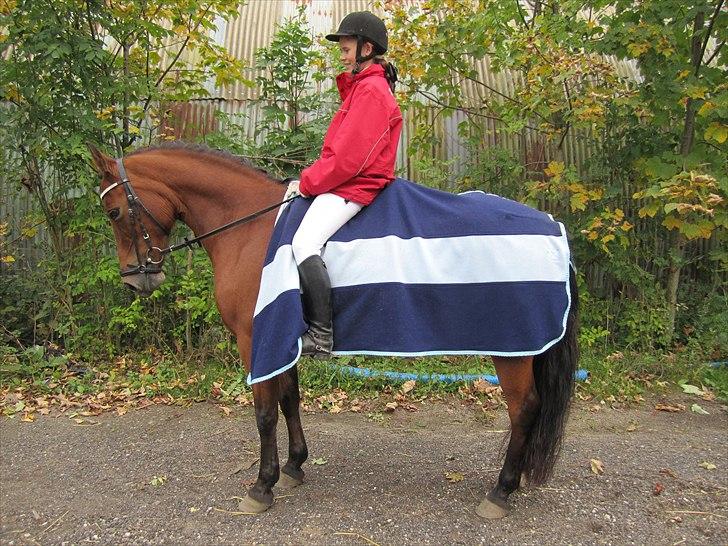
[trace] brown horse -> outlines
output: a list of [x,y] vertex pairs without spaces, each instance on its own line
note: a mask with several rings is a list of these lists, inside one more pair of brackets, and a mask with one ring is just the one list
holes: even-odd
[[[119,162],[90,147],[95,168],[102,177],[100,186],[103,206],[111,220],[124,283],[140,295],[148,295],[164,281],[160,248],[167,246],[170,231],[176,220],[181,220],[197,235],[280,202],[286,187],[259,170],[226,153],[188,145],[174,144],[138,150]],[[525,478],[536,484],[544,482],[550,475],[559,451],[573,388],[577,357],[575,334],[577,297],[573,274],[570,282],[572,303],[564,339],[536,357],[492,357],[508,405],[511,433],[503,466],[496,484],[477,508],[477,514],[487,518],[498,518],[507,514],[507,498]],[[239,508],[246,512],[262,512],[273,504],[272,488],[276,483],[291,486],[301,484],[305,476],[302,467],[308,453],[299,415],[300,396],[296,366],[284,373],[253,386],[256,419],[261,443],[259,475]],[[251,360],[251,336],[253,316],[266,250],[274,225],[275,213],[270,213],[204,240],[203,245],[212,262],[215,279],[215,298],[226,327],[236,335],[240,355],[247,369]],[[289,432],[289,453],[287,463],[280,469],[276,435],[279,404]]]

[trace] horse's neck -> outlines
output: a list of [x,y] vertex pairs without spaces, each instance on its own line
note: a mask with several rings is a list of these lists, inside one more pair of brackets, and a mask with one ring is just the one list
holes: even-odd
[[[163,176],[156,175],[164,185],[169,198],[179,210],[182,221],[198,236],[208,232],[227,223],[267,207],[281,200],[284,190],[283,186],[275,183],[254,169],[239,165],[230,160],[211,156],[190,157],[163,151],[159,153],[149,152],[148,161],[157,160],[157,165],[153,167],[157,173],[164,172]],[[239,253],[252,245],[267,247],[266,235],[270,234],[271,222],[256,220],[210,237],[202,242],[217,270],[221,261],[229,262],[224,256],[232,252]]]

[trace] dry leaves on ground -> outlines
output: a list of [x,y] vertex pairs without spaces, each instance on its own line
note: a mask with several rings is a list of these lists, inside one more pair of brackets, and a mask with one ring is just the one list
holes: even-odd
[[591,459],[590,462],[591,471],[596,475],[600,475],[604,473],[604,465],[602,461],[598,459]]

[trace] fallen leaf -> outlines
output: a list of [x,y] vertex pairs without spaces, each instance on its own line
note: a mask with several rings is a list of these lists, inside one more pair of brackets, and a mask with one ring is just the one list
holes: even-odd
[[661,483],[657,482],[654,487],[653,490],[653,496],[657,496],[661,494],[664,490],[665,489],[663,485]]
[[618,351],[607,356],[606,359],[608,361],[612,361],[621,360],[625,357],[623,353]]
[[684,393],[688,394],[692,394],[696,395],[701,396],[705,394],[703,390],[696,386],[689,384],[682,384],[681,386],[683,390]]
[[691,409],[691,411],[702,415],[708,415],[710,414],[699,405],[695,403],[696,404],[692,404]]
[[329,410],[329,413],[332,414],[338,414],[342,412],[343,410],[341,406],[337,404],[333,404]]
[[633,432],[637,430],[637,422],[635,421],[630,421],[626,429],[627,432]]
[[604,470],[604,465],[602,461],[598,459],[591,459],[590,462],[591,469],[594,474],[599,475],[603,474]]
[[473,382],[473,387],[477,392],[482,393],[487,393],[493,386],[488,382],[483,379],[478,379]]
[[150,481],[150,485],[155,486],[160,486],[164,484],[167,480],[166,476],[153,476],[152,480]]
[[675,413],[685,411],[686,407],[681,404],[672,405],[664,404],[655,404],[655,410]]
[[445,477],[449,483],[455,483],[460,482],[464,480],[464,475],[460,472],[445,472]]
[[715,464],[705,461],[701,463],[700,462],[699,466],[708,470],[713,470],[717,468],[717,467]]
[[327,464],[327,460],[324,458],[317,458],[311,460],[310,463],[314,465],[323,465]]
[[416,381],[414,380],[407,380],[402,386],[402,391],[405,395],[414,389],[416,385]]
[[119,416],[123,416],[124,415],[128,412],[128,408],[126,407],[118,407],[117,406],[116,411]]
[[221,405],[219,406],[218,406],[225,416],[230,416],[232,412],[231,408],[230,408],[226,406]]
[[668,476],[674,479],[677,479],[677,475],[671,469],[667,468],[664,468],[659,471],[660,474]]
[[397,402],[391,402],[386,404],[386,408],[385,411],[390,412],[394,412],[395,410],[398,406]]
[[26,422],[34,422],[35,418],[35,415],[32,413],[25,413],[21,419],[21,421]]

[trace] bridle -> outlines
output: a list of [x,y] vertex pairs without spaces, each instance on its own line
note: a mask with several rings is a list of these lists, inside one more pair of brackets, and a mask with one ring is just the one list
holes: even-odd
[[[233,227],[253,220],[266,213],[276,209],[296,198],[295,196],[233,221],[192,239],[185,237],[183,242],[163,248],[153,245],[148,231],[143,221],[143,215],[148,216],[154,223],[167,237],[171,234],[144,204],[134,190],[126,172],[123,162],[123,158],[116,158],[116,163],[119,173],[120,181],[112,183],[99,194],[101,201],[112,190],[119,186],[125,190],[128,208],[128,215],[131,223],[132,239],[137,260],[137,265],[127,263],[127,269],[123,269],[120,273],[121,277],[133,275],[141,273],[146,275],[161,273],[164,257],[171,252],[187,247],[191,247],[196,244],[200,246],[200,241]],[[140,234],[147,251],[143,255],[137,241]]]
[[[137,265],[127,264],[127,269],[123,269],[119,274],[123,277],[138,274],[156,274],[161,272],[164,255],[161,248],[153,245],[148,231],[142,219],[145,213],[165,235],[169,237],[170,233],[144,204],[136,193],[127,175],[123,162],[123,158],[117,158],[116,163],[119,174],[120,181],[112,184],[100,193],[100,198],[102,202],[105,195],[118,186],[124,189],[126,196],[128,208],[128,214],[131,226],[131,235],[137,260]],[[139,233],[146,247],[146,253],[144,259],[138,243],[138,237]]]

